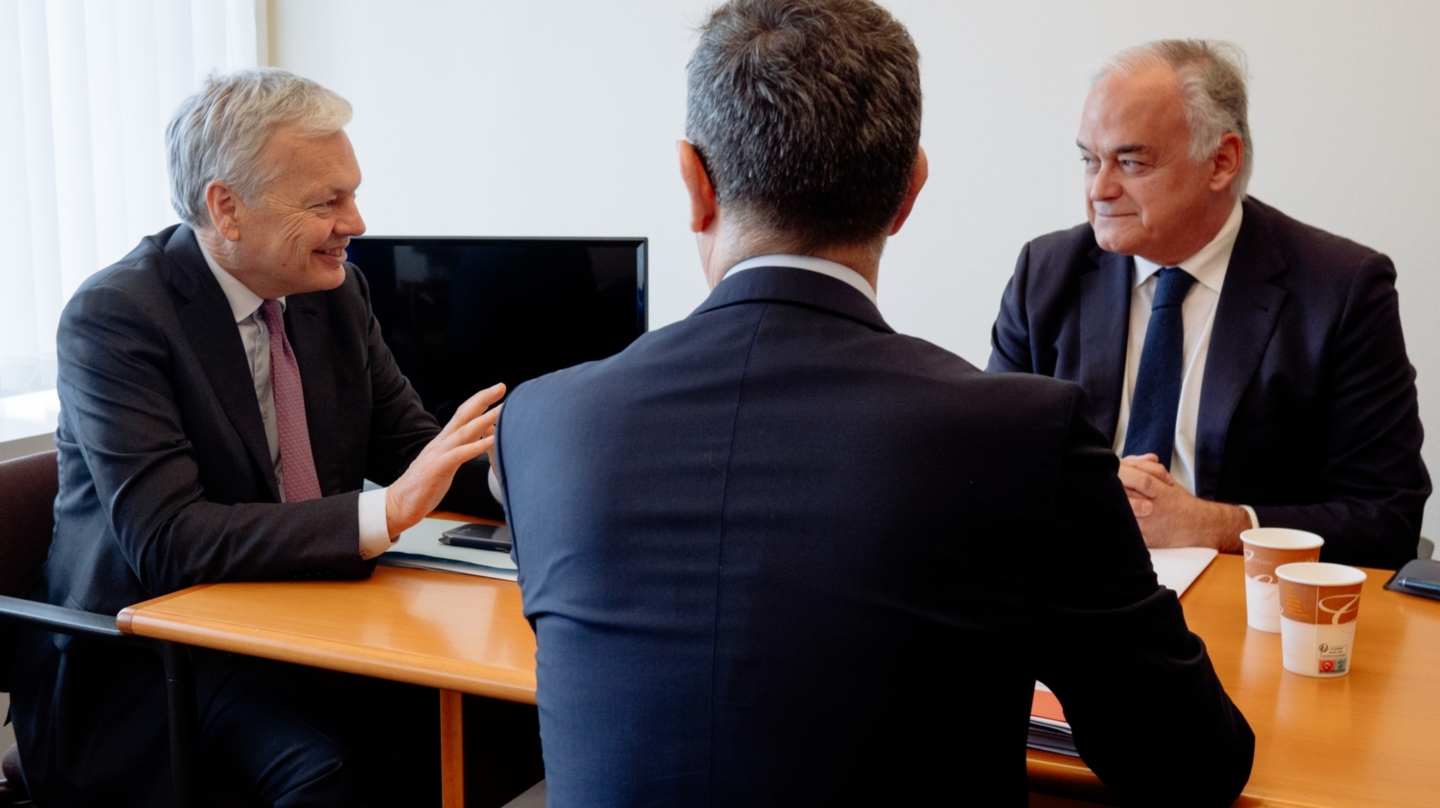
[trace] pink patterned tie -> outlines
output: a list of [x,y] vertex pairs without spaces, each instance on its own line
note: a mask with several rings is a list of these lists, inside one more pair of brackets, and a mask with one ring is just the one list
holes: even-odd
[[312,454],[301,379],[297,361],[286,336],[281,306],[277,300],[265,300],[260,311],[269,332],[270,367],[283,483],[282,496],[287,503],[322,497]]

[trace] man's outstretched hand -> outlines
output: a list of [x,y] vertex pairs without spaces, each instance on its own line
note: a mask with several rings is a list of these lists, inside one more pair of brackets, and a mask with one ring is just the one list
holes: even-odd
[[501,409],[497,403],[505,396],[504,384],[498,384],[474,395],[460,406],[448,424],[422,451],[402,476],[386,489],[386,517],[389,534],[392,538],[416,524],[436,507],[447,492],[459,467],[489,450],[494,441],[494,431]]

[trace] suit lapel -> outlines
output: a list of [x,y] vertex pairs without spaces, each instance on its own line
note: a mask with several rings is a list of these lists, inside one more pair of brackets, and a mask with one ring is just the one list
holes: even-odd
[[1228,428],[1232,417],[1267,347],[1287,292],[1270,281],[1287,269],[1262,211],[1247,202],[1241,227],[1227,270],[1212,329],[1201,393],[1196,440],[1196,494],[1203,498],[1213,498],[1217,491]]
[[320,293],[290,296],[287,300],[286,314],[287,332],[301,372],[307,423],[315,466],[322,493],[328,495],[339,493],[341,489],[336,453],[336,419],[339,412],[334,362],[330,350],[328,312]]
[[228,300],[207,265],[191,230],[182,225],[167,244],[166,251],[170,266],[169,283],[186,301],[177,308],[177,315],[191,347],[198,359],[222,408],[267,482],[274,501],[279,501],[279,494],[250,369]]
[[1080,355],[1077,382],[1090,394],[1095,423],[1112,443],[1117,427],[1126,358],[1130,312],[1132,264],[1127,256],[1108,252],[1096,247],[1090,255],[1097,267],[1080,275]]

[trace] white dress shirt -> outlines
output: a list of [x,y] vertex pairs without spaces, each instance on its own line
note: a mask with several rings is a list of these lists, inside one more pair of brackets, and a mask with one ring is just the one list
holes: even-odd
[[[283,502],[284,485],[270,367],[270,335],[259,310],[265,301],[218,264],[203,243],[197,239],[204,259],[224,292],[231,308],[249,365],[264,427],[272,465]],[[368,560],[388,550],[392,543],[388,533],[386,506],[386,490],[382,488],[363,492],[359,496],[359,529],[358,546],[361,557]],[[283,297],[277,299],[284,311],[286,301]]]
[[803,269],[825,275],[841,281],[855,288],[863,294],[874,304],[878,305],[876,291],[864,277],[854,270],[841,264],[825,259],[815,257],[785,254],[777,254],[750,258],[735,265],[726,271],[724,278],[737,272],[756,267],[775,266]]
[[[1182,304],[1184,359],[1180,397],[1176,419],[1173,454],[1170,471],[1176,482],[1193,494],[1195,490],[1196,457],[1195,452],[1202,384],[1217,306],[1243,215],[1242,203],[1237,200],[1231,213],[1215,237],[1195,254],[1177,265],[1196,279]],[[1155,275],[1162,267],[1136,255],[1131,297],[1129,334],[1119,416],[1113,447],[1117,455],[1123,454],[1132,400],[1158,279]],[[1258,521],[1251,507],[1242,505],[1249,515],[1253,526],[1258,527]]]

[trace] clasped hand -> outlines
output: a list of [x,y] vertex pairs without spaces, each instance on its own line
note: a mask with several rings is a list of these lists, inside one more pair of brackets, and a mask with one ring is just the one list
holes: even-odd
[[1248,514],[1237,506],[1199,499],[1177,483],[1154,454],[1122,457],[1119,470],[1119,476],[1147,546],[1160,548],[1167,547],[1200,546],[1216,548],[1224,552],[1239,552],[1239,533],[1251,526]]

